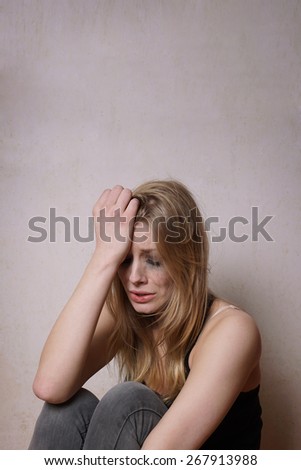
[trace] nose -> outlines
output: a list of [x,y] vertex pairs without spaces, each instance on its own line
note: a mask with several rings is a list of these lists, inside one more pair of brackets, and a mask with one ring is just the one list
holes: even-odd
[[134,261],[129,268],[129,281],[133,284],[141,284],[146,282],[146,277],[142,263],[138,261]]

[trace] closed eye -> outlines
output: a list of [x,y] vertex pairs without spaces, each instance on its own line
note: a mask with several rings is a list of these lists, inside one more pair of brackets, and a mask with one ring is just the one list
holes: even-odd
[[161,265],[161,263],[160,262],[155,260],[151,258],[147,258],[147,260],[146,260],[148,264],[150,264],[152,266],[156,267],[160,267]]

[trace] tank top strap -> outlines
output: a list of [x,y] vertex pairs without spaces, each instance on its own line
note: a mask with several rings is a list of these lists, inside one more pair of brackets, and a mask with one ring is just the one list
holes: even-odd
[[[189,365],[189,355],[194,345],[187,351],[187,352],[184,359],[184,364],[186,376],[186,378],[190,370]],[[239,310],[239,307],[236,306],[231,304],[232,305],[227,305],[222,307],[215,312],[210,318],[210,320],[215,316],[220,313],[230,308]],[[208,303],[208,307],[207,311],[208,311],[212,304],[214,299],[214,297],[210,297],[210,299]]]
[[230,308],[235,309],[240,309],[237,306],[233,305],[227,305],[225,306],[224,306],[217,310],[210,318],[210,320],[217,315]]

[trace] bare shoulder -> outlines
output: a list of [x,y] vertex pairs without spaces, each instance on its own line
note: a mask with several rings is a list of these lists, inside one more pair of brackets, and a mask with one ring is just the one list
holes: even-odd
[[189,358],[189,362],[192,366],[195,357],[205,354],[209,354],[215,351],[221,351],[226,354],[241,355],[244,357],[248,356],[255,361],[254,363],[258,362],[261,354],[261,338],[259,330],[255,320],[250,314],[238,307],[232,305],[226,302],[221,301],[216,305],[210,311],[198,340],[192,350]]
[[214,304],[210,310],[204,325],[203,332],[205,334],[209,331],[227,327],[243,328],[254,332],[255,333],[259,334],[259,330],[255,321],[251,314],[237,306],[224,301],[220,301],[218,300],[216,305]]

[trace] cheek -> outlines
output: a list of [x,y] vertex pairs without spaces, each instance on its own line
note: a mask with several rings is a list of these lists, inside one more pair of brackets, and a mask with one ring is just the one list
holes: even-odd
[[170,294],[172,292],[173,286],[173,282],[170,278],[165,275],[162,275],[159,280],[158,286],[159,284],[161,288],[166,294]]

